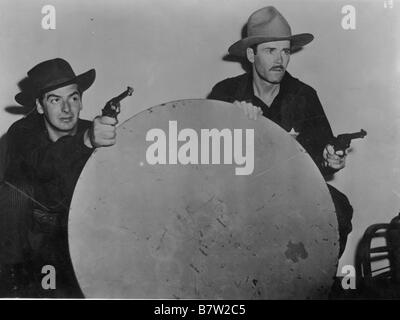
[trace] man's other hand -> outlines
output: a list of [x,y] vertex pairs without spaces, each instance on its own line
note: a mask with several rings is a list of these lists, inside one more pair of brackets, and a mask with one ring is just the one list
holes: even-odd
[[251,120],[256,120],[257,118],[262,116],[262,109],[259,107],[255,106],[252,104],[248,102],[242,101],[243,102],[235,101],[232,103],[237,107],[241,109],[247,117]]
[[333,146],[328,144],[325,148],[323,152],[324,164],[325,166],[330,167],[336,170],[339,170],[345,167],[346,155],[348,154],[345,152],[340,150],[335,152],[334,148]]
[[85,145],[92,148],[96,148],[110,146],[114,145],[116,142],[116,125],[118,122],[116,118],[105,116],[98,116],[93,120],[92,127],[88,129],[85,133],[84,139]]

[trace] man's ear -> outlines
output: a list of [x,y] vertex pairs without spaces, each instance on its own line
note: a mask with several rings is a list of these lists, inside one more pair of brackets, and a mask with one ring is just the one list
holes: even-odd
[[37,99],[35,100],[36,106],[36,108],[39,114],[43,114],[44,112],[43,107],[39,101],[39,99]]
[[246,54],[247,58],[250,63],[254,63],[254,52],[252,48],[248,47],[246,50]]

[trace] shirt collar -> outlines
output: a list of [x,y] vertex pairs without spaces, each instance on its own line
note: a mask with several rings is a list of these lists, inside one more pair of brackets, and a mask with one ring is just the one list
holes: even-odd
[[[235,100],[242,101],[250,101],[254,99],[253,78],[252,72],[251,71],[247,73],[246,73],[244,77],[241,79],[237,90],[235,94]],[[276,99],[287,91],[289,86],[290,81],[292,77],[287,71],[286,71],[282,80],[280,84],[280,89],[278,95],[274,98]]]

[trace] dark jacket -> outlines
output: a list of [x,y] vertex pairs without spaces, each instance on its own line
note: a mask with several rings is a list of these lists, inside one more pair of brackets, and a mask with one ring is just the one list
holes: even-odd
[[[33,297],[56,297],[60,298],[81,297],[82,294],[76,281],[69,256],[67,231],[68,213],[75,185],[84,166],[94,149],[86,147],[83,140],[84,131],[92,125],[90,121],[78,119],[78,129],[76,135],[61,137],[56,142],[50,141],[43,116],[34,112],[14,123],[7,132],[7,165],[5,173],[6,189],[8,196],[5,203],[8,207],[5,216],[15,215],[19,219],[14,223],[8,242],[16,242],[22,248],[24,259],[21,264],[21,275],[11,287],[18,287],[17,295]],[[57,276],[56,290],[44,290],[41,286],[41,270],[44,265],[51,265],[56,268]],[[16,201],[11,201],[14,196],[23,206],[17,205]],[[15,264],[12,269],[16,268]]]
[[67,212],[69,207],[75,185],[78,178],[87,160],[94,149],[86,147],[83,141],[83,135],[87,128],[91,125],[90,121],[78,119],[78,133],[74,136],[66,136],[59,139],[55,142],[50,141],[43,117],[35,111],[24,118],[14,123],[7,132],[8,163],[5,174],[5,180],[12,184],[22,182],[33,186],[34,194],[34,206],[42,209],[46,208],[54,212]]
[[267,106],[264,102],[254,95],[252,77],[252,73],[246,73],[236,77],[223,80],[215,85],[208,97],[210,99],[220,100],[228,102],[241,101],[251,102],[255,106],[261,107],[264,116],[275,122],[288,132],[292,130],[299,133],[297,139],[311,156],[323,175],[327,176],[335,172],[333,169],[324,167],[322,154],[325,147],[333,137],[331,128],[315,90],[292,76],[286,72],[280,85],[280,89],[271,106]]

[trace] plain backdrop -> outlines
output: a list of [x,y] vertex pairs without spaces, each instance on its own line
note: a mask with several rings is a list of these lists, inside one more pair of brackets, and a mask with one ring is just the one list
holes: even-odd
[[[293,33],[310,32],[316,39],[301,51],[292,56],[288,71],[316,89],[335,134],[358,131],[362,128],[368,132],[366,139],[354,141],[352,152],[348,155],[347,167],[336,175],[333,184],[348,196],[354,208],[353,228],[346,251],[339,264],[339,272],[344,264],[353,264],[356,245],[366,228],[371,224],[390,221],[400,210],[400,159],[399,144],[400,112],[398,107],[400,62],[398,37],[400,2],[387,0],[385,9],[384,0],[356,1],[315,1],[207,0],[59,0],[43,1],[1,0],[0,5],[0,134],[5,133],[10,125],[22,116],[13,96],[18,92],[18,83],[34,65],[43,60],[60,57],[69,61],[78,74],[95,67],[97,78],[93,86],[84,94],[84,109],[81,117],[90,119],[98,114],[106,101],[126,89],[127,84],[136,89],[128,107],[124,107],[120,116],[121,122],[144,109],[168,101],[189,98],[205,98],[216,82],[244,72],[239,63],[224,60],[228,47],[241,37],[241,30],[252,11],[267,5],[275,5],[290,23]],[[41,28],[42,6],[52,4],[56,10],[56,30],[45,30]],[[356,10],[356,30],[345,30],[341,27],[342,7],[351,4]]]

